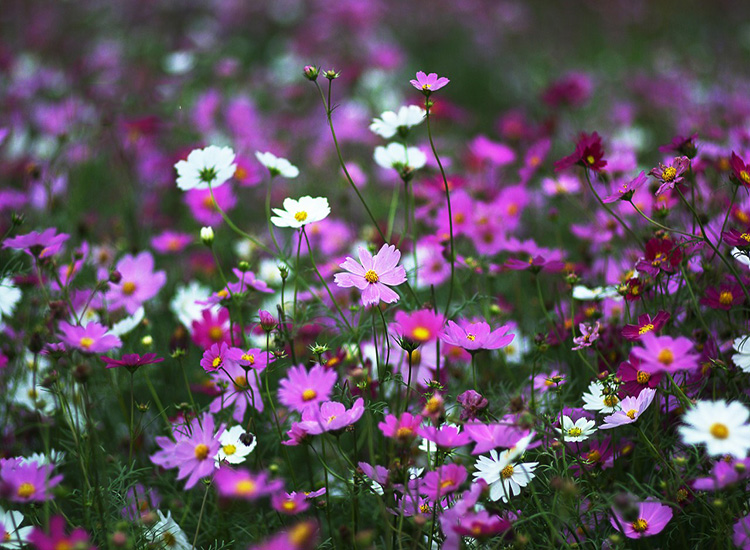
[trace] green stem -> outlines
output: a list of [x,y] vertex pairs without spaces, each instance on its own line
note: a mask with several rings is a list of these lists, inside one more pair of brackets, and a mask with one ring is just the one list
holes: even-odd
[[588,169],[584,169],[585,176],[590,189],[600,204],[611,216],[615,218],[618,222],[635,240],[639,245],[642,245],[641,240],[619,216],[605,203],[602,200],[595,190],[591,181]]

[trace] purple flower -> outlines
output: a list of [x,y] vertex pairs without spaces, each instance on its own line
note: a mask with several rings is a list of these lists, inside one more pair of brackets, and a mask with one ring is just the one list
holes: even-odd
[[335,371],[326,369],[319,364],[308,371],[302,366],[293,367],[288,370],[287,377],[281,380],[278,392],[279,402],[299,412],[303,412],[309,407],[316,407],[321,403],[328,400],[338,377]]
[[158,363],[164,361],[164,358],[157,358],[157,353],[148,353],[141,356],[138,354],[124,354],[120,360],[113,359],[105,356],[99,357],[107,364],[106,368],[128,367],[128,369],[133,371],[140,367],[145,365]]
[[403,443],[410,443],[417,435],[417,431],[423,418],[419,415],[413,415],[405,411],[399,418],[390,413],[385,417],[385,421],[378,424],[378,427],[385,437],[391,438]]
[[458,427],[446,424],[439,428],[429,426],[419,427],[418,434],[423,438],[434,443],[438,446],[447,449],[456,448],[468,444],[471,440],[468,434],[460,431]]
[[475,419],[479,412],[487,407],[490,402],[480,394],[473,390],[466,390],[457,397],[457,401],[462,407],[462,411],[459,420],[466,421]]
[[607,165],[607,161],[603,159],[604,153],[602,146],[601,138],[596,131],[591,134],[583,133],[580,134],[575,150],[572,154],[565,157],[555,162],[554,165],[555,173],[579,164],[594,171],[599,171]]
[[56,254],[61,248],[63,243],[69,239],[70,235],[63,233],[57,234],[56,228],[49,228],[40,233],[33,231],[27,234],[8,239],[3,243],[3,248],[10,248],[23,250],[32,255],[39,258],[45,258]]
[[171,230],[167,230],[151,239],[151,246],[158,252],[164,254],[174,254],[182,251],[195,240],[194,236],[186,233],[176,232]]
[[231,361],[229,352],[230,348],[224,341],[219,344],[213,344],[210,349],[205,350],[202,358],[199,365],[207,372],[214,372],[225,366],[228,361]]
[[85,353],[103,353],[122,346],[122,343],[119,337],[108,333],[107,327],[95,322],[91,322],[84,326],[77,325],[75,326],[63,321],[59,326],[61,333],[60,338],[62,342]]
[[296,424],[310,435],[317,435],[326,432],[334,431],[342,429],[358,421],[364,413],[364,399],[358,398],[353,404],[351,409],[347,410],[343,404],[336,402],[329,401],[322,403],[319,409],[313,407],[309,407],[304,410],[302,414],[302,421]]
[[729,462],[723,458],[717,460],[712,469],[709,477],[697,478],[693,481],[692,485],[695,490],[704,491],[717,491],[747,478],[750,473],[750,458],[739,460],[734,459]]
[[734,525],[733,530],[733,543],[739,548],[745,550],[750,548],[750,515],[746,515],[738,520]]
[[23,461],[15,459],[0,460],[0,492],[13,502],[21,502],[44,501],[52,498],[50,490],[62,481],[63,475],[52,476],[54,464],[40,464],[34,461]]
[[694,343],[684,337],[672,338],[668,336],[658,337],[651,333],[646,333],[641,340],[643,347],[637,347],[632,350],[632,355],[641,360],[642,370],[651,374],[665,372],[671,373],[679,371],[696,371],[699,367],[698,356],[692,353]]
[[452,321],[448,321],[447,326],[441,335],[441,340],[447,344],[460,347],[470,352],[483,349],[488,350],[501,348],[506,346],[511,343],[515,335],[507,333],[510,327],[505,325],[493,331],[490,330],[490,326],[485,322],[469,323],[462,320],[460,326]]
[[641,171],[640,174],[633,179],[624,183],[620,186],[616,188],[615,192],[608,196],[603,198],[601,202],[610,203],[620,200],[630,201],[635,191],[648,181],[648,178],[644,171]]
[[116,264],[116,270],[121,274],[122,278],[118,284],[112,284],[106,296],[111,311],[123,307],[131,315],[135,313],[142,304],[156,295],[166,282],[166,275],[164,271],[154,272],[154,258],[149,252],[145,251],[136,256],[126,255]]
[[428,75],[421,71],[416,72],[416,79],[410,80],[410,83],[417,89],[421,91],[426,95],[428,95],[432,92],[436,91],[448,84],[451,81],[445,77],[438,77],[437,73],[431,73]]
[[339,266],[350,272],[334,274],[334,279],[337,285],[344,288],[355,287],[362,291],[361,299],[364,306],[377,305],[381,300],[387,303],[393,303],[399,300],[398,294],[389,287],[399,285],[406,281],[405,268],[397,265],[402,254],[392,245],[384,244],[376,255],[372,256],[364,247],[360,247],[358,252],[360,263],[349,257]]
[[594,324],[584,323],[579,323],[579,328],[581,335],[573,338],[573,342],[577,345],[571,349],[574,351],[580,350],[591,346],[599,337],[600,324],[598,321]]
[[619,402],[620,409],[603,419],[603,424],[599,426],[599,429],[609,429],[624,425],[633,423],[642,415],[652,402],[656,393],[656,389],[644,388],[637,397],[628,396],[623,399]]
[[661,504],[655,501],[647,500],[648,501],[638,503],[638,510],[636,519],[631,522],[627,521],[617,510],[613,510],[614,517],[609,519],[612,525],[617,531],[623,532],[626,537],[636,539],[655,535],[661,532],[671,520],[673,513],[670,507]]
[[637,341],[645,334],[650,332],[657,333],[663,328],[670,318],[670,314],[665,311],[659,311],[653,319],[647,313],[643,314],[638,317],[638,325],[626,324],[622,331],[622,336],[630,341]]
[[467,472],[464,466],[456,464],[446,464],[433,471],[427,473],[423,480],[413,480],[411,484],[416,491],[430,499],[436,501],[440,500],[443,496],[456,491],[467,478]]
[[683,175],[690,167],[690,159],[684,156],[681,157],[675,157],[671,165],[665,165],[660,162],[657,167],[655,167],[648,173],[661,181],[661,185],[656,192],[657,197],[667,190],[673,189],[675,185],[684,179]]
[[41,528],[35,527],[29,536],[28,541],[38,550],[49,550],[89,548],[89,537],[86,531],[82,528],[76,528],[68,535],[65,534],[65,519],[61,516],[55,516],[50,519],[49,526],[49,534],[45,534]]
[[225,497],[230,497],[241,498],[247,500],[256,500],[264,496],[272,494],[283,489],[283,482],[280,480],[268,480],[268,473],[262,472],[257,475],[244,470],[236,471],[224,466],[214,475],[214,481],[219,495]]
[[531,432],[522,429],[512,425],[502,424],[469,423],[464,426],[465,432],[476,445],[471,454],[476,455],[482,454],[494,449],[501,448],[512,448],[522,439],[531,435]]

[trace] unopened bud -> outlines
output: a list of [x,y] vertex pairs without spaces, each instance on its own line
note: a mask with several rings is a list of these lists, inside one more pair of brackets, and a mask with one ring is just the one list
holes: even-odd
[[200,238],[204,245],[211,247],[213,243],[214,239],[214,234],[213,230],[210,226],[206,226],[201,228],[200,233]]
[[319,68],[311,65],[306,65],[303,70],[304,75],[308,80],[313,81],[317,80],[319,73]]

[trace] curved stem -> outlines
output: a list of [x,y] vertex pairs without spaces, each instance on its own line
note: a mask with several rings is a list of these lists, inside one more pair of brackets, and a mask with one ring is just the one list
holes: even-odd
[[649,217],[632,201],[629,201],[636,211],[646,220],[652,224],[662,229],[671,233],[675,233],[684,235],[694,237],[694,234],[675,229],[665,226]]
[[636,241],[641,246],[641,240],[623,220],[605,203],[602,200],[595,190],[591,181],[588,169],[584,169],[585,176],[590,189],[602,207],[613,217],[617,220],[620,224]]

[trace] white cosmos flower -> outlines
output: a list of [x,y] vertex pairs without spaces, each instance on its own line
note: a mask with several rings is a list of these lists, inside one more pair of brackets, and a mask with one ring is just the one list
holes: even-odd
[[374,133],[384,138],[388,139],[399,133],[405,132],[412,127],[422,123],[426,114],[425,110],[415,105],[401,106],[398,112],[386,111],[381,114],[381,118],[374,118],[369,128]]
[[585,441],[592,434],[596,431],[595,422],[582,417],[574,422],[569,416],[563,414],[562,421],[562,429],[558,428],[554,429],[562,435],[561,439],[570,442],[576,442]]
[[746,253],[742,251],[735,247],[729,253],[740,263],[749,268],[750,268],[750,256]]
[[16,511],[5,511],[0,507],[0,529],[2,532],[2,537],[0,540],[0,548],[15,549],[19,549],[25,545],[34,526],[30,526],[20,527],[24,520],[23,513]]
[[520,494],[521,488],[526,486],[535,477],[533,473],[538,464],[537,462],[523,463],[508,461],[504,454],[499,455],[495,450],[490,450],[490,457],[480,456],[475,464],[476,471],[473,473],[474,481],[482,479],[490,486],[490,500],[494,501],[501,500],[507,503],[510,497]]
[[299,169],[290,163],[287,159],[278,157],[269,152],[262,153],[258,151],[256,151],[255,155],[258,161],[269,170],[272,176],[279,175],[286,178],[296,178],[299,174]]
[[168,548],[171,550],[191,550],[191,545],[184,531],[180,527],[171,517],[171,510],[165,517],[161,510],[157,510],[159,521],[152,526],[147,532],[154,543],[162,543],[164,548]]
[[732,359],[736,365],[746,373],[750,373],[750,334],[734,339],[733,348],[736,352],[732,357]]
[[380,146],[376,147],[374,154],[374,160],[380,166],[387,169],[392,168],[402,171],[406,168],[414,170],[424,167],[426,163],[426,156],[421,150],[415,147],[404,147],[404,145],[397,143],[390,143],[386,147]]
[[589,301],[600,300],[606,298],[613,298],[618,301],[624,299],[619,295],[616,286],[598,287],[590,289],[582,285],[576,285],[573,289],[572,295],[574,299],[582,301]]
[[234,175],[236,168],[234,151],[229,147],[220,147],[212,145],[202,149],[194,149],[188,156],[187,160],[181,160],[174,165],[178,173],[177,184],[178,188],[182,190],[201,189],[214,188],[223,184]]
[[196,281],[192,281],[186,286],[182,286],[178,287],[174,296],[170,302],[170,309],[180,322],[183,325],[192,333],[192,321],[201,319],[203,310],[208,307],[196,302],[201,301],[206,301],[211,296],[212,292],[210,288],[202,285]]
[[311,223],[319,221],[327,217],[330,213],[330,207],[326,198],[322,197],[316,197],[304,196],[297,200],[289,198],[284,200],[283,205],[284,209],[273,208],[272,210],[276,215],[271,218],[271,222],[278,227],[300,228]]
[[604,385],[598,381],[592,381],[589,386],[588,393],[584,393],[582,397],[584,404],[583,409],[595,411],[603,413],[610,414],[619,409],[618,404],[620,399],[613,393],[604,395]]
[[694,445],[705,444],[707,453],[711,456],[731,455],[739,459],[744,459],[750,450],[750,427],[747,423],[750,413],[746,407],[739,402],[735,401],[729,403],[724,400],[716,401],[699,401],[682,416],[683,425],[678,429],[682,440],[685,444]]
[[0,316],[12,317],[13,311],[20,300],[22,293],[15,285],[10,278],[0,279]]
[[219,441],[221,446],[215,458],[217,468],[224,462],[232,464],[239,464],[245,461],[247,456],[254,450],[257,444],[257,438],[252,434],[248,433],[244,439],[253,438],[248,446],[242,441],[245,430],[242,426],[238,425],[223,432],[219,437]]
[[143,321],[145,314],[145,309],[141,306],[135,311],[133,315],[126,317],[114,324],[110,330],[110,333],[120,337],[131,332],[133,330]]

